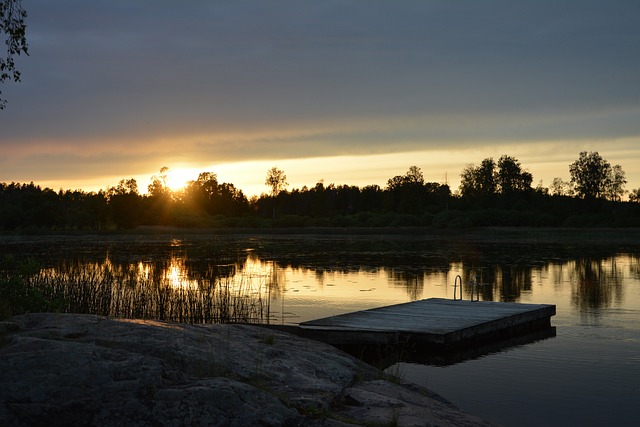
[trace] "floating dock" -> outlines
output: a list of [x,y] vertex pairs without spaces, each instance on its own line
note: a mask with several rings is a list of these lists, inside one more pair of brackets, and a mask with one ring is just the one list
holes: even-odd
[[393,345],[404,343],[449,348],[459,346],[465,346],[527,333],[536,330],[550,327],[550,319],[556,312],[555,305],[528,304],[461,300],[451,300],[436,298],[417,301],[339,315],[300,323],[298,334],[339,346],[376,344]]

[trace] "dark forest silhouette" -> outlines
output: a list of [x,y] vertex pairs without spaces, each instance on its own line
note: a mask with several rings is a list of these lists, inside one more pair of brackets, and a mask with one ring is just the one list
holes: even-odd
[[521,167],[517,159],[504,155],[496,162],[491,158],[484,159],[479,166],[469,165],[462,171],[460,188],[454,194],[446,183],[425,182],[420,168],[412,165],[406,174],[390,177],[384,189],[377,185],[357,186],[318,183],[310,188],[286,190],[286,175],[276,168],[269,169],[265,183],[271,188],[270,193],[249,199],[231,183],[220,183],[214,173],[205,171],[179,191],[172,191],[167,185],[168,168],[164,167],[150,181],[147,194],[140,194],[136,179],[123,179],[116,186],[97,192],[62,190],[56,191],[33,184],[0,183],[0,229],[13,231],[44,230],[93,230],[128,229],[141,226],[214,227],[430,227],[454,228],[480,226],[512,226],[577,227],[594,226],[621,227],[640,226],[639,188],[631,191],[628,203],[623,201],[625,179],[623,169],[618,165],[612,166],[596,152],[582,152],[577,160],[570,165],[571,181],[566,183],[557,177],[549,188],[532,187],[533,176]]

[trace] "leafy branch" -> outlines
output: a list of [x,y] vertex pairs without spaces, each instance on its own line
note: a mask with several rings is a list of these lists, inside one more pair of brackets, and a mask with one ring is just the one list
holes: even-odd
[[[28,55],[28,46],[26,38],[26,21],[27,13],[22,7],[21,0],[0,0],[0,33],[5,37],[6,51],[6,56],[0,56],[0,84],[7,80],[20,81],[21,75],[16,66],[14,57],[23,53]],[[2,92],[0,89],[0,110],[5,108],[7,102],[2,97]]]

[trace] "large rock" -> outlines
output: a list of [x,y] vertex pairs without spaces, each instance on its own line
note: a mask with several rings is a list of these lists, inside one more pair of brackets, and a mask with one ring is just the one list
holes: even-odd
[[488,425],[481,420],[462,413],[442,399],[427,390],[388,378],[378,370],[328,345],[260,327],[243,325],[192,325],[108,318],[88,315],[53,314],[28,314],[0,323],[0,425],[25,426],[39,425],[156,426],[180,426],[323,425],[332,426],[372,424],[419,425]]

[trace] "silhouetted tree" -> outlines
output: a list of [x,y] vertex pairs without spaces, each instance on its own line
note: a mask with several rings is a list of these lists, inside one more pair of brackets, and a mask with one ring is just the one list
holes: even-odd
[[9,229],[44,228],[54,228],[60,226],[60,216],[57,195],[54,191],[48,188],[43,189],[32,182],[29,184],[12,183],[8,185],[2,184],[0,188],[0,228]]
[[495,194],[497,189],[496,178],[495,163],[492,158],[485,158],[479,167],[472,164],[466,166],[461,173],[461,183],[459,188],[461,197],[479,200],[486,200]]
[[624,186],[627,182],[625,177],[625,173],[622,169],[620,165],[614,165],[611,171],[609,179],[607,180],[606,193],[606,199],[613,201],[621,201],[625,193]]
[[162,197],[171,192],[167,184],[167,173],[170,169],[164,165],[160,170],[158,175],[153,175],[148,186],[148,192],[151,196]]
[[409,183],[422,184],[424,183],[424,177],[422,172],[420,168],[416,166],[411,166],[408,171],[405,175],[405,181]]
[[550,194],[553,196],[571,196],[573,192],[572,186],[570,182],[565,181],[560,178],[554,178],[550,187],[549,188]]
[[371,211],[380,210],[382,205],[383,191],[378,185],[368,185],[359,190],[360,196],[360,211]]
[[405,175],[395,176],[388,180],[385,192],[385,210],[397,213],[404,214],[420,215],[426,212],[432,212],[446,208],[450,191],[448,185],[444,185],[433,182],[425,182],[423,174],[420,168],[416,166],[411,166]]
[[173,204],[173,194],[167,183],[167,173],[170,169],[164,165],[160,170],[158,175],[153,175],[148,186],[148,195],[144,201],[145,207],[145,220],[149,223],[155,225],[168,225],[171,219]]
[[85,193],[79,190],[72,191],[70,190],[64,191],[60,190],[58,193],[58,199],[60,215],[59,225],[61,228],[84,229],[105,229],[108,218],[107,204],[104,192],[96,193]]
[[273,197],[277,197],[279,193],[285,189],[288,185],[287,178],[284,172],[276,167],[272,167],[272,168],[268,170],[266,179],[265,180],[265,185],[269,186],[271,190],[271,194]]
[[287,178],[284,172],[276,167],[272,167],[272,168],[268,170],[267,175],[265,181],[265,185],[269,186],[271,190],[270,194],[272,199],[271,202],[272,217],[275,218],[276,216],[276,199],[280,194],[284,190],[288,184],[286,180]]
[[[204,171],[181,192],[172,192],[166,185],[168,168],[164,167],[151,178],[148,195],[139,195],[136,179],[124,179],[105,192],[87,193],[80,191],[55,191],[32,184],[0,183],[0,230],[39,229],[102,229],[115,225],[120,228],[132,228],[139,224],[195,226],[259,226],[264,225],[291,226],[407,226],[430,225],[438,227],[499,226],[640,226],[640,188],[632,191],[628,199],[634,203],[620,203],[626,181],[621,167],[617,165],[604,175],[601,197],[612,200],[598,203],[566,195],[570,184],[556,177],[549,192],[539,184],[535,191],[530,190],[531,177],[512,156],[502,156],[497,166],[490,157],[479,166],[468,165],[462,173],[461,196],[451,198],[448,185],[426,182],[419,167],[411,166],[407,173],[389,179],[384,190],[374,184],[361,189],[356,186],[326,184],[321,180],[313,187],[278,192],[276,196],[266,194],[253,198],[250,205],[243,193],[231,184],[218,182],[216,174]],[[273,222],[263,222],[249,216],[250,211],[262,217],[271,217],[276,202],[283,219]],[[607,161],[591,155],[599,166]]]
[[398,175],[388,180],[386,189],[390,198],[390,208],[395,211],[401,213],[406,213],[417,214],[422,212],[425,204],[426,194],[423,175],[421,169],[416,166],[411,166],[405,175]]
[[601,157],[598,152],[590,152],[582,151],[578,159],[570,165],[571,182],[575,187],[576,195],[584,199],[607,198],[617,198],[624,194],[623,186],[626,181],[624,178],[624,173],[619,165],[616,165],[613,170],[610,163]]
[[107,194],[101,190],[97,193],[89,193],[86,197],[84,203],[86,212],[93,217],[92,228],[97,229],[104,229],[107,227],[108,219],[108,213]]
[[118,228],[135,228],[139,223],[140,194],[139,196],[137,181],[133,178],[121,180],[116,187],[110,187],[107,192],[108,202],[110,207],[112,220]]
[[185,202],[190,203],[195,207],[205,212],[210,215],[236,215],[240,214],[248,209],[248,202],[242,191],[237,189],[231,184],[218,182],[216,174],[212,172],[204,172],[199,174],[197,180],[189,182],[185,190]]
[[[0,0],[0,32],[5,40],[6,48],[6,56],[0,56],[0,84],[7,80],[20,81],[21,75],[15,64],[14,56],[24,53],[28,55],[28,47],[26,39],[26,21],[27,13],[22,7],[21,0]],[[0,89],[0,110],[5,108],[7,102],[2,97],[2,92]]]
[[215,209],[211,202],[218,190],[218,186],[217,175],[212,172],[201,172],[198,176],[197,180],[189,181],[185,187],[184,196],[184,201],[192,205],[192,208],[196,208],[208,213],[211,214],[215,213]]
[[506,155],[502,155],[498,162],[497,183],[497,187],[500,193],[504,195],[509,195],[516,192],[523,192],[531,189],[531,185],[533,178],[532,174],[521,169],[520,163],[516,158]]

